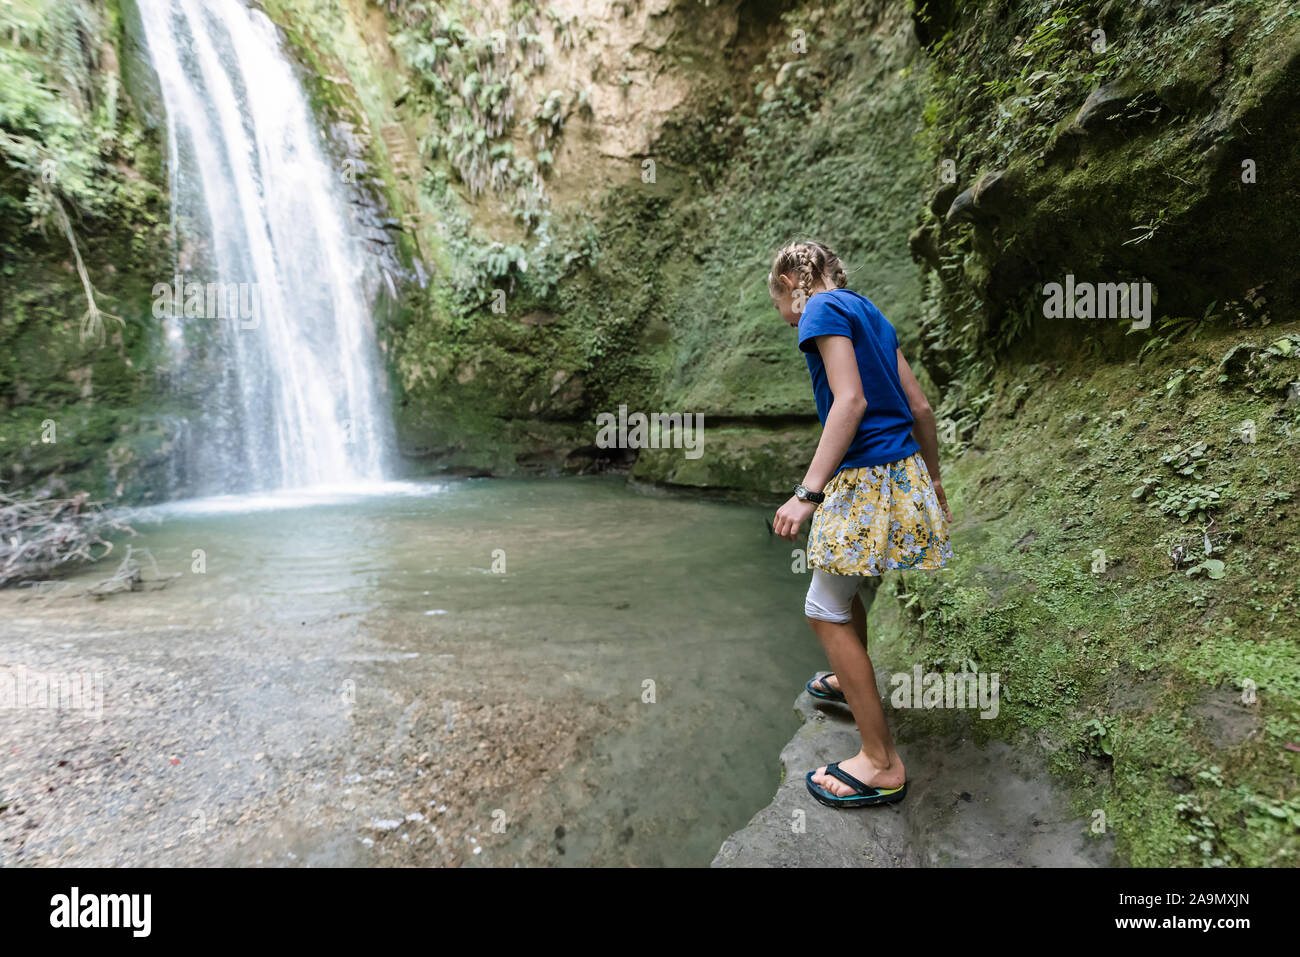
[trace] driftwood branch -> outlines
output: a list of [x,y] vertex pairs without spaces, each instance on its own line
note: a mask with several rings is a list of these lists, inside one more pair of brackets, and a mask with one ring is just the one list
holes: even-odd
[[[118,592],[154,590],[164,588],[181,575],[177,572],[167,576],[162,575],[151,553],[146,549],[128,545],[126,554],[114,574],[91,585],[72,597],[90,597],[99,599]],[[147,558],[152,576],[144,577],[144,566],[136,555],[141,555]]]
[[82,492],[68,498],[20,499],[0,491],[0,585],[37,578],[69,564],[98,561],[110,553],[114,545],[105,537],[114,533],[136,534],[125,522],[105,514],[100,503],[89,501],[88,493]]

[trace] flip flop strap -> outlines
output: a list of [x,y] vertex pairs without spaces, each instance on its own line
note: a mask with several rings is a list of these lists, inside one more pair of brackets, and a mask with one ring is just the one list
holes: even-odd
[[830,672],[815,679],[814,684],[819,685],[822,691],[826,693],[836,693],[836,689],[830,687],[825,679],[835,672]]
[[867,785],[839,767],[838,762],[827,765],[825,772],[853,788],[857,793],[863,796],[871,796],[879,790]]

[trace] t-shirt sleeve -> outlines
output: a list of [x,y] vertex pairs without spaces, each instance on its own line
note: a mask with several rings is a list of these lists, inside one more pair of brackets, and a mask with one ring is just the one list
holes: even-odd
[[814,338],[824,335],[838,335],[853,338],[853,324],[842,306],[829,295],[821,294],[812,297],[806,305],[798,326],[799,348],[806,353],[817,353],[817,348]]

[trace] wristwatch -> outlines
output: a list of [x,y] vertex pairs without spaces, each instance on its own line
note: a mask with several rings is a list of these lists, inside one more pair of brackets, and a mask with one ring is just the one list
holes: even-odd
[[801,483],[795,485],[794,492],[795,497],[802,501],[817,504],[821,504],[825,498],[824,492],[814,492],[809,490]]

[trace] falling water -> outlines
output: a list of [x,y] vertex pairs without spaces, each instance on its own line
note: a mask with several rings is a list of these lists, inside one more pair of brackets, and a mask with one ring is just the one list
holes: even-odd
[[[192,447],[186,452],[191,492],[228,493],[382,481],[390,428],[379,402],[377,354],[366,286],[368,256],[350,230],[343,199],[344,171],[327,160],[308,105],[270,19],[238,0],[137,0],[167,116],[173,213],[180,283],[169,274],[159,280],[179,293],[180,318],[163,306],[175,360],[174,382],[195,409]],[[197,283],[216,282],[217,298],[203,297],[198,316],[183,314]],[[224,295],[232,308],[215,313],[211,307]]]

